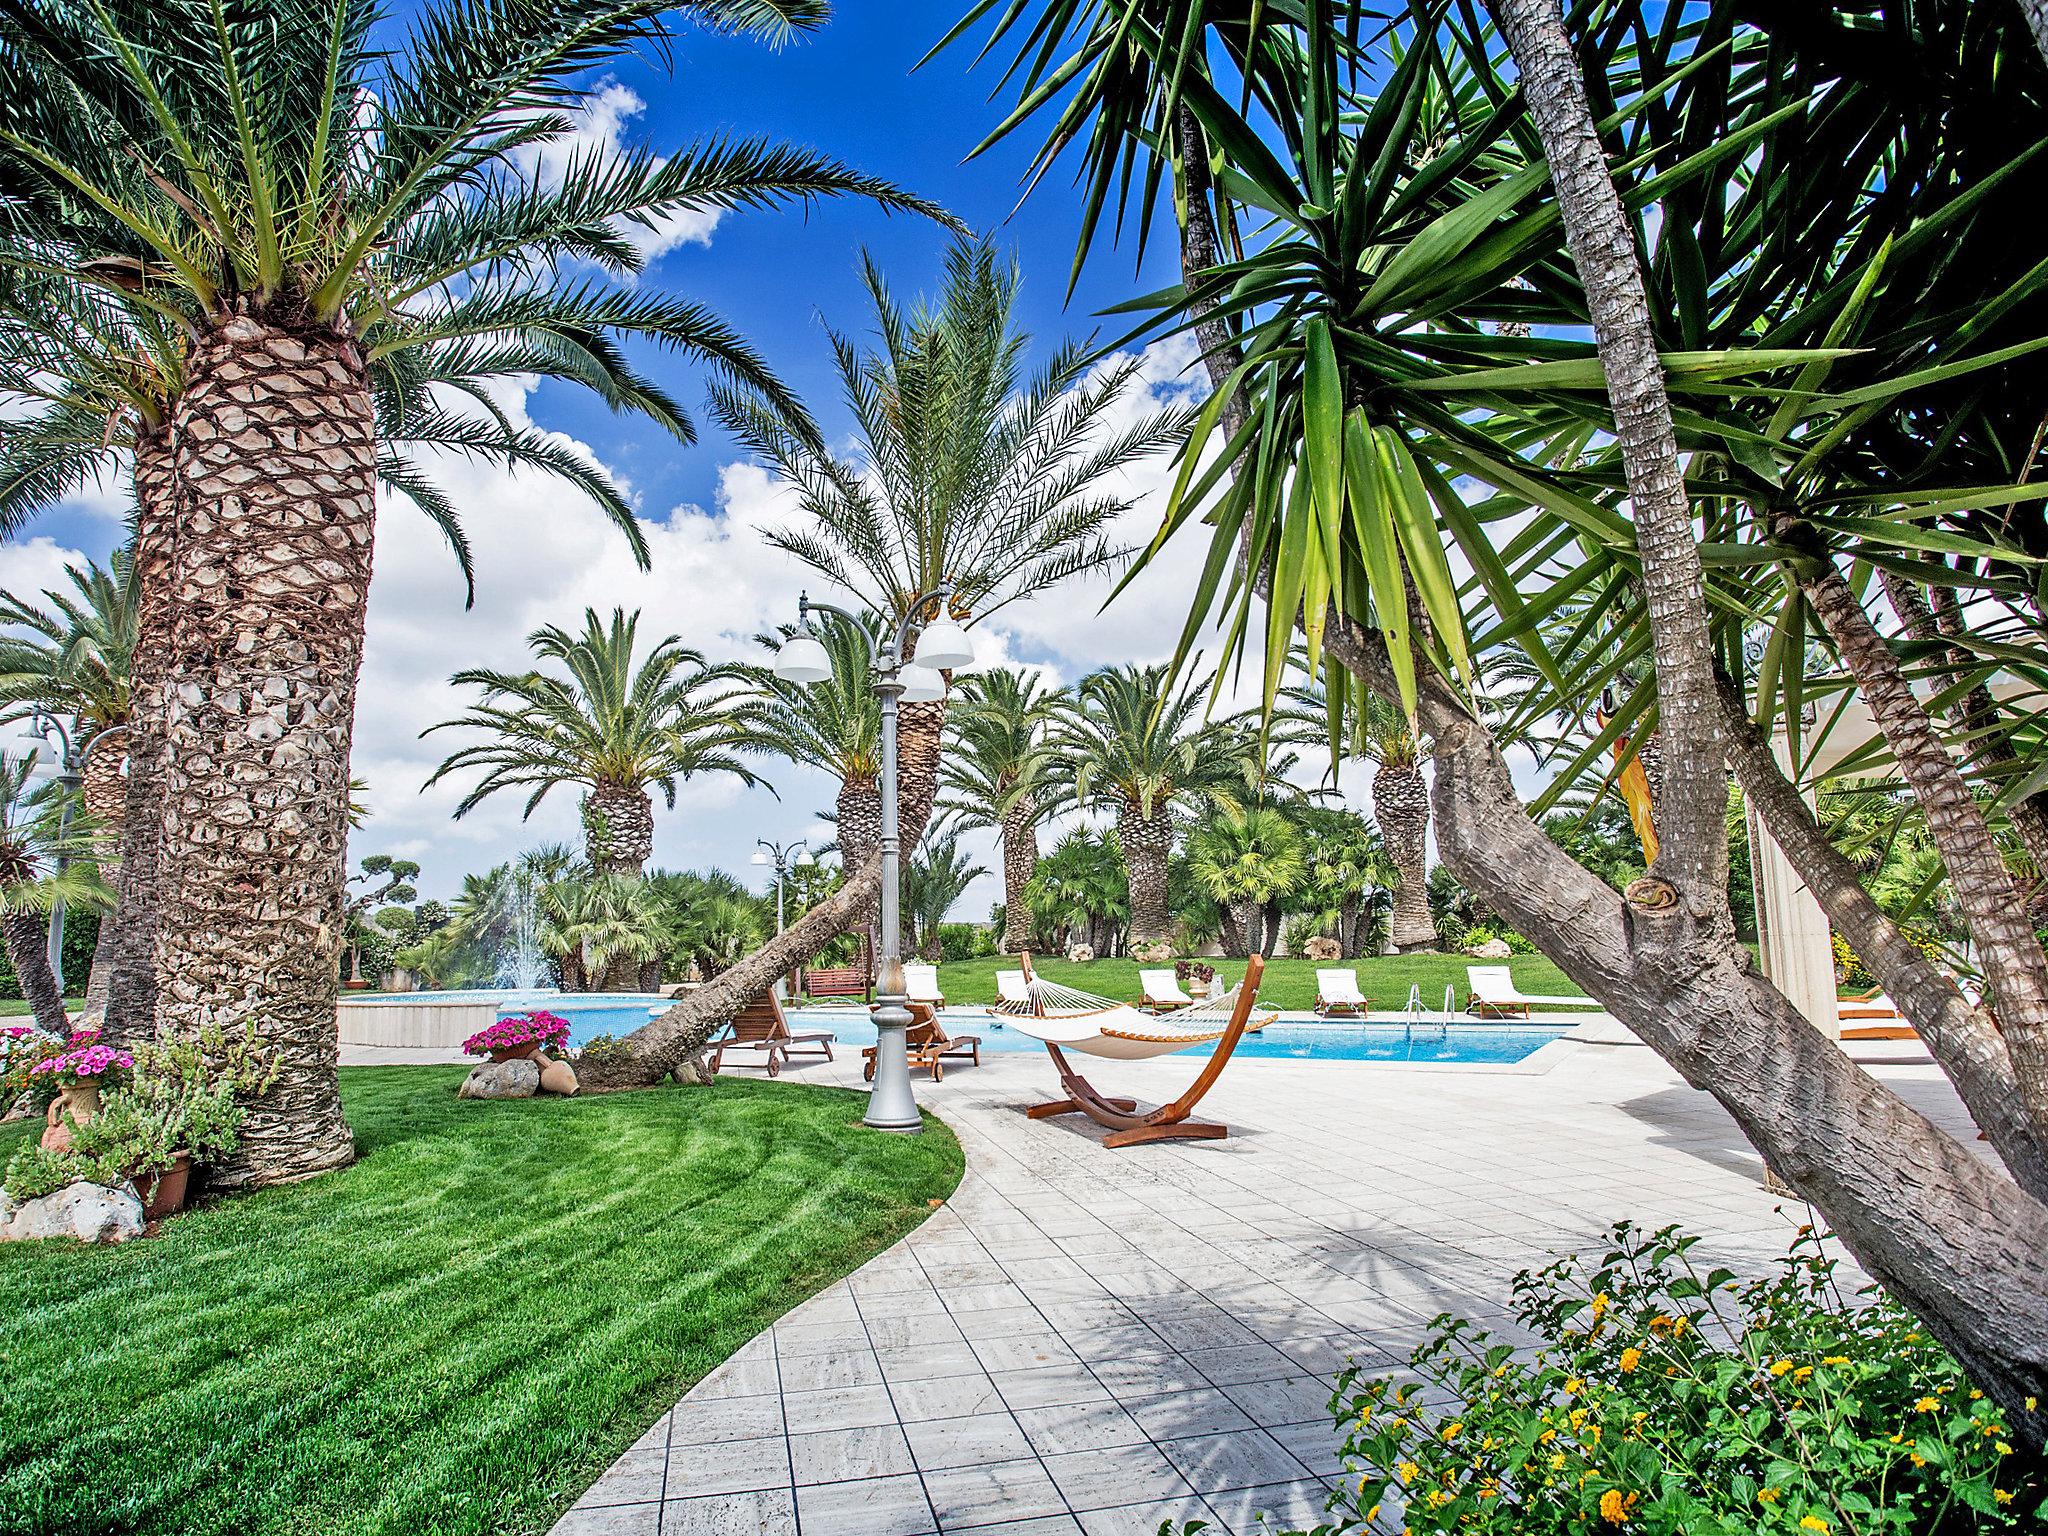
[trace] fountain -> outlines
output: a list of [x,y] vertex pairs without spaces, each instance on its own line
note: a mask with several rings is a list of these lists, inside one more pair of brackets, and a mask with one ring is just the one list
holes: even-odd
[[536,882],[530,874],[522,871],[515,874],[509,885],[505,907],[508,925],[506,935],[498,950],[496,978],[499,987],[523,994],[546,991],[547,967],[539,945]]

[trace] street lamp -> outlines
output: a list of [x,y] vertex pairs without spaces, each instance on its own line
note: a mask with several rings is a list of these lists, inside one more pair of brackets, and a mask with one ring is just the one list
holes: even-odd
[[[79,748],[59,717],[39,709],[33,711],[18,739],[30,761],[30,774],[47,773],[65,788],[66,794],[59,807],[59,842],[63,841],[71,819],[74,795],[82,782],[84,768],[94,750],[106,739],[129,732],[126,725],[107,726],[96,732]],[[60,999],[65,993],[62,952],[66,907],[61,897],[53,903],[49,920],[47,947],[48,964]],[[57,755],[47,768],[41,760],[54,732]],[[59,869],[68,866],[69,856],[59,852]]]
[[[805,839],[786,845],[757,838],[757,848],[750,860],[751,864],[762,867],[772,864],[774,869],[778,936],[785,928],[784,905],[784,881],[789,867],[807,867],[814,863]],[[778,990],[784,987],[784,978],[778,976],[776,983]]]
[[[875,1022],[877,1038],[873,1089],[863,1123],[872,1128],[904,1133],[918,1133],[923,1126],[910,1084],[905,1033],[911,1021],[903,973],[900,926],[900,846],[897,723],[899,702],[935,701],[945,696],[941,670],[965,666],[973,660],[971,640],[946,611],[952,584],[944,583],[911,601],[889,642],[879,645],[866,626],[847,610],[800,595],[798,629],[778,652],[774,675],[787,682],[812,685],[833,676],[829,655],[807,626],[813,611],[842,618],[866,643],[882,712],[880,954]],[[916,662],[905,660],[914,636],[918,638]]]

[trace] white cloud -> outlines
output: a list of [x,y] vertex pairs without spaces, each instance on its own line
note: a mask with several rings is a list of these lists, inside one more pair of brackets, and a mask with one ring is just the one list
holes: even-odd
[[23,541],[0,542],[0,589],[36,606],[48,607],[44,594],[52,591],[70,594],[73,589],[65,573],[67,565],[84,565],[88,557],[80,551],[61,545],[47,535],[39,535]]

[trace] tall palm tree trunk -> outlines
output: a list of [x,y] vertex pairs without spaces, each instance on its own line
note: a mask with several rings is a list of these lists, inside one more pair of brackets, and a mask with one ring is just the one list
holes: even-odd
[[[84,761],[82,792],[84,808],[97,824],[94,845],[102,873],[118,891],[120,857],[126,808],[127,784],[122,771],[126,745],[124,736],[97,738]],[[81,1017],[102,1021],[110,988],[116,947],[117,926],[114,912],[102,916],[86,987]]]
[[48,922],[44,916],[30,913],[15,913],[0,918],[0,937],[38,1028],[61,1037],[69,1033],[70,1023],[47,958]]
[[157,1024],[165,1034],[189,1038],[206,1025],[262,1034],[280,1067],[275,1088],[249,1104],[238,1153],[214,1175],[227,1188],[281,1182],[344,1165],[355,1155],[338,1094],[336,1008],[344,904],[348,765],[375,525],[376,450],[364,359],[352,339],[327,331],[292,333],[245,314],[232,314],[193,343],[189,384],[171,420],[178,481],[178,531],[169,584],[178,614],[164,698],[162,896],[157,927]]
[[1016,953],[1029,946],[1032,935],[1031,917],[1025,901],[1025,891],[1036,870],[1038,859],[1034,806],[1020,803],[1004,814],[1001,824],[1004,864],[1005,920],[1001,943],[1005,953]]
[[936,801],[948,704],[943,700],[898,704],[899,814],[901,829],[901,847],[906,858],[921,838]]
[[135,446],[134,467],[137,519],[133,548],[133,577],[139,588],[136,640],[130,664],[130,713],[116,908],[103,921],[87,998],[88,1012],[95,1010],[94,987],[104,988],[98,1009],[109,1044],[151,1036],[156,1007],[155,954],[163,814],[161,767],[165,684],[177,608],[169,581],[175,533],[174,468],[169,433],[162,429],[142,435]]
[[584,796],[581,812],[586,842],[586,857],[594,873],[639,876],[652,853],[653,829],[652,799],[644,787],[637,784],[601,783]]
[[880,790],[873,779],[849,779],[842,782],[836,801],[838,837],[843,868],[849,871],[860,868],[879,846],[881,827]]
[[1168,861],[1172,843],[1173,823],[1164,806],[1156,807],[1148,817],[1136,803],[1126,803],[1118,819],[1118,834],[1128,874],[1130,909],[1127,938],[1130,945],[1167,939],[1172,927],[1168,897]]
[[1438,938],[1428,905],[1426,857],[1429,804],[1424,776],[1416,764],[1384,763],[1375,774],[1372,787],[1373,812],[1387,856],[1397,873],[1389,938],[1398,954],[1436,949]]

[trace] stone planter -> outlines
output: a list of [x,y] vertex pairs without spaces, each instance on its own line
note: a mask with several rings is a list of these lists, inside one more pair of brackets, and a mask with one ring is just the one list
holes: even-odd
[[130,1177],[143,1207],[144,1222],[154,1222],[184,1209],[193,1164],[189,1154],[180,1153],[170,1167],[152,1174]]
[[101,1091],[96,1083],[74,1083],[62,1087],[47,1111],[46,1126],[39,1142],[43,1148],[56,1151],[67,1150],[71,1143],[71,1129],[67,1121],[84,1125],[100,1111]]

